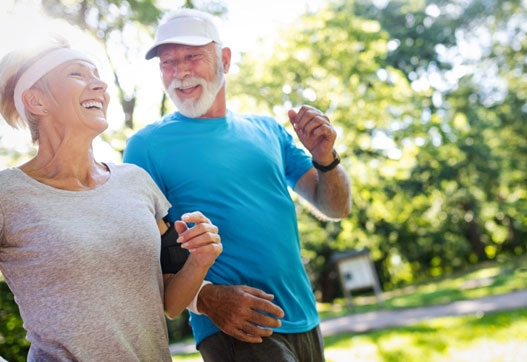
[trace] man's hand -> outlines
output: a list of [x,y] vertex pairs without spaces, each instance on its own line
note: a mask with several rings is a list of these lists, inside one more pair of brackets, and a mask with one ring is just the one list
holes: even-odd
[[[329,172],[325,172],[312,168],[297,181],[294,190],[321,212],[320,217],[327,217],[336,220],[344,218],[349,214],[351,206],[351,200],[350,181],[346,171],[340,164]],[[337,134],[328,117],[320,111],[310,106],[302,106],[299,111],[289,110],[288,117],[302,143],[311,154],[313,161],[322,166],[327,166],[332,164],[336,156],[333,152]]]
[[316,162],[322,165],[329,165],[334,159],[332,152],[337,135],[328,117],[319,110],[309,106],[302,106],[298,113],[293,110],[288,110],[288,117],[302,143],[309,151]]
[[204,287],[199,295],[198,304],[198,308],[201,313],[205,314],[211,319],[213,323],[225,333],[243,342],[256,343],[260,343],[264,340],[261,338],[270,336],[273,332],[271,328],[277,328],[281,326],[280,319],[284,317],[284,313],[282,309],[273,303],[274,296],[266,293],[261,290],[247,286],[243,286],[215,285],[211,284]]

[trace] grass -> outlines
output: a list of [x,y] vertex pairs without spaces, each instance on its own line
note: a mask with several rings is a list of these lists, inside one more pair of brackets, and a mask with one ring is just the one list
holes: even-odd
[[376,310],[391,310],[403,308],[411,308],[449,303],[462,300],[467,300],[527,289],[527,259],[524,257],[501,263],[491,263],[481,264],[467,271],[455,275],[405,287],[391,291],[383,292],[384,303],[379,305],[373,293],[354,296],[352,310],[344,299],[338,299],[331,303],[319,303],[318,308],[322,320],[353,313],[361,313]]
[[[346,362],[350,361],[373,362],[474,362],[527,362],[527,309],[519,310],[458,317],[447,317],[432,319],[413,326],[390,328],[362,334],[353,334],[347,333],[324,338],[325,346],[326,362]],[[184,355],[174,356],[172,361],[201,362],[201,358],[198,352]]]
[[198,352],[193,353],[181,355],[173,355],[172,357],[172,361],[177,362],[181,361],[188,362],[201,362],[203,361]]
[[[527,360],[527,308],[522,310],[491,313],[486,314],[432,319],[412,326],[391,328],[360,334],[345,333],[324,338],[326,358],[327,362],[345,362],[350,361],[373,362],[415,362],[419,361],[436,362],[463,362],[467,361],[490,362],[522,362]],[[378,304],[374,294],[364,294],[353,298],[353,306],[352,311],[344,299],[338,300],[331,304],[318,304],[322,320],[348,314],[379,310],[406,308],[434,305],[507,293],[527,288],[527,259],[521,258],[501,263],[490,263],[477,266],[470,270],[452,276],[414,285],[383,293],[384,303]],[[198,352],[173,356],[173,361],[198,362],[202,361]]]
[[368,362],[419,362],[423,361],[432,362],[459,362],[463,361],[494,362],[521,362],[527,360],[527,309],[459,317],[448,317],[433,319],[413,326],[392,328],[357,335],[345,334],[325,338],[326,354],[327,362],[359,361]]

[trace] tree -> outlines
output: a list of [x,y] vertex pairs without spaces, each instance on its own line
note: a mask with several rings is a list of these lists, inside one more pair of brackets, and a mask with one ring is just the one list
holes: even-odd
[[[341,132],[337,147],[342,154],[353,181],[354,208],[349,218],[341,222],[335,233],[332,224],[316,221],[316,227],[327,231],[314,232],[311,217],[300,215],[300,229],[316,290],[326,290],[328,277],[328,255],[337,250],[369,247],[385,288],[427,276],[439,276],[475,262],[494,258],[507,252],[517,254],[525,253],[526,154],[525,117],[525,61],[521,56],[526,44],[525,36],[526,12],[519,1],[508,1],[500,7],[493,1],[402,1],[378,2],[357,0],[330,2],[325,10],[306,15],[303,20],[283,33],[272,54],[245,55],[238,76],[230,84],[230,90],[240,104],[283,115],[286,108],[308,103],[325,110]],[[464,50],[468,46],[481,56],[475,58]],[[322,300],[331,299],[330,290],[322,293]],[[486,40],[485,33],[493,34],[485,45],[477,42]],[[489,83],[489,68],[493,77]]]
[[[293,26],[282,33],[281,40],[274,48],[272,54],[250,54],[243,59],[239,73],[229,83],[230,94],[238,94],[239,101],[258,106],[278,114],[278,119],[284,120],[287,108],[307,103],[326,111],[339,131],[340,135],[337,146],[352,177],[354,205],[350,222],[343,222],[341,226],[321,221],[317,222],[325,231],[314,234],[306,222],[313,222],[313,218],[301,216],[300,228],[311,232],[302,232],[309,268],[314,271],[313,281],[316,289],[322,291],[321,300],[328,300],[335,294],[327,289],[332,270],[329,264],[333,252],[356,246],[378,250],[382,240],[375,237],[375,230],[369,228],[370,213],[383,213],[383,209],[371,209],[371,198],[376,196],[375,203],[386,204],[386,196],[381,192],[382,184],[378,182],[384,173],[390,173],[390,152],[395,151],[387,144],[380,148],[374,146],[377,139],[389,139],[393,132],[393,125],[419,116],[412,104],[417,101],[403,73],[387,64],[388,35],[382,30],[378,22],[353,16],[353,7],[349,4],[342,4],[311,14],[307,14]],[[360,233],[351,232],[350,226],[356,229],[357,224],[366,226]],[[367,183],[370,193],[360,192]],[[247,96],[255,100],[249,103]],[[364,167],[369,164],[377,167]]]

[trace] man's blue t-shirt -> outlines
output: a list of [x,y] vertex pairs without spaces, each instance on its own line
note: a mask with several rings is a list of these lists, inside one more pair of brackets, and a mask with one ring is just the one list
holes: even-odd
[[[290,134],[272,118],[259,116],[244,116],[228,112],[226,117],[211,119],[189,119],[177,112],[141,130],[129,139],[124,155],[124,162],[137,164],[149,172],[172,205],[169,214],[171,220],[177,220],[185,212],[200,211],[218,227],[224,249],[209,271],[206,279],[216,284],[238,285],[245,284],[275,295],[274,302],[284,310],[285,314],[281,327],[274,332],[282,333],[297,333],[306,332],[318,325],[319,321],[311,285],[304,268],[300,251],[295,205],[290,196],[288,186],[292,188],[301,176],[312,167],[311,158],[301,149],[296,146]],[[219,330],[206,316],[191,314],[191,322],[197,345],[205,338]]]

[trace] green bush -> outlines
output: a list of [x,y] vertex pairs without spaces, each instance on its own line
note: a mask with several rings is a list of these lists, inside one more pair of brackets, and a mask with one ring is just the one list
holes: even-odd
[[26,332],[23,328],[23,323],[19,313],[19,309],[14,300],[14,297],[7,285],[3,280],[0,280],[0,356],[11,362],[26,361],[26,359],[30,344],[25,338]]

